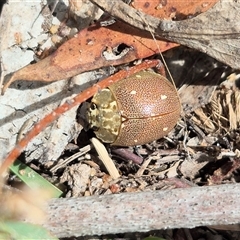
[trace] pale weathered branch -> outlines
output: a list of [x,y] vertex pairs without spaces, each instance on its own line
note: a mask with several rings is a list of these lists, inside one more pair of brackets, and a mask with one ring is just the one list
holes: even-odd
[[49,220],[44,226],[58,237],[80,236],[89,235],[98,235],[114,233],[131,232],[144,232],[156,229],[177,228],[192,228],[197,226],[222,225],[238,223],[240,220],[240,184],[228,184],[224,185],[186,188],[151,192],[127,193],[109,195],[63,199],[55,199],[50,202],[47,211]]

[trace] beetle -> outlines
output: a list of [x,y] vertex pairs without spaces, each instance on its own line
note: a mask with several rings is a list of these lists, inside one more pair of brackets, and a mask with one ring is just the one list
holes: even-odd
[[176,124],[180,116],[181,107],[179,98],[175,87],[163,76],[154,72],[144,70],[119,81],[98,92],[92,99],[86,112],[86,118],[89,124],[89,127],[93,129],[97,137],[106,143],[110,143],[111,145],[124,146],[142,145],[161,138],[169,133]]

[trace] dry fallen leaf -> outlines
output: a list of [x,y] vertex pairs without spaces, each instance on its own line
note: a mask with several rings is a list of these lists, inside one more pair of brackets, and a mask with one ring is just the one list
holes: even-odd
[[206,12],[198,16],[191,19],[180,21],[172,21],[159,19],[146,14],[129,6],[121,1],[91,0],[95,4],[115,17],[139,29],[146,31],[150,31],[157,37],[167,40],[179,43],[186,46],[199,50],[232,67],[239,69],[240,67],[239,63],[240,59],[239,55],[240,41],[239,42],[240,34],[239,16],[240,6],[240,2],[233,0],[226,1],[224,0],[220,0],[216,5]]
[[163,19],[180,20],[186,19],[191,17],[196,16],[201,13],[206,11],[216,4],[217,0],[204,0],[192,1],[194,0],[186,1],[181,1],[171,0],[165,1],[153,0],[146,2],[147,1],[137,0],[132,0],[130,5],[136,9],[143,11],[143,12],[155,17]]

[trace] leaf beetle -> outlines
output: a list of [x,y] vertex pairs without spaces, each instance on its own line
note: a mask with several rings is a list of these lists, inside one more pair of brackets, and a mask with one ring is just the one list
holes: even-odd
[[86,117],[90,128],[92,128],[98,138],[104,142],[119,146],[128,146],[141,145],[163,137],[169,133],[176,124],[179,118],[181,110],[181,106],[178,94],[174,86],[163,76],[154,72],[143,70],[124,79],[122,79],[106,88],[99,91],[92,99],[87,110]]

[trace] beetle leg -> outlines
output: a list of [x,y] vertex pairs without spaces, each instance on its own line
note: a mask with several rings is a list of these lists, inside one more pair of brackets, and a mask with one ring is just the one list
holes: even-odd
[[165,77],[166,77],[166,73],[164,65],[161,60],[159,60],[159,64],[155,67],[157,72],[161,75]]

